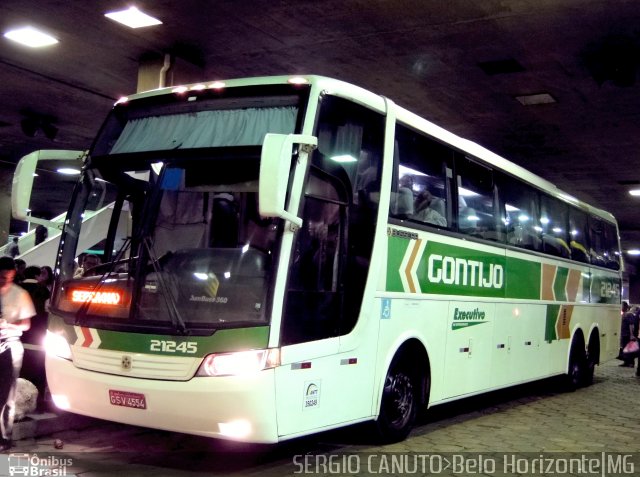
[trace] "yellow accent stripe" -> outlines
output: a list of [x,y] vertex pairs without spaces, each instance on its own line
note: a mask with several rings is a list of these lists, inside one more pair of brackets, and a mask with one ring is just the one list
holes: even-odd
[[556,274],[557,268],[556,266],[548,264],[542,264],[542,280],[541,299],[555,301],[555,294],[553,288],[553,286]]
[[414,244],[412,251],[405,270],[405,275],[407,279],[410,293],[416,293],[416,287],[411,273],[412,269],[417,257],[418,251],[420,247],[422,241],[421,239],[417,239]]
[[556,331],[558,339],[566,339],[570,338],[570,324],[574,307],[573,305],[561,305],[559,311],[559,315],[556,322]]
[[577,298],[581,277],[581,271],[576,269],[570,269],[566,287],[567,299],[570,302],[575,302]]

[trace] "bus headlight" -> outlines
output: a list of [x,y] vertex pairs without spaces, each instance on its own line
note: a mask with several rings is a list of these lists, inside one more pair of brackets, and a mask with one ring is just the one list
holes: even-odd
[[220,353],[207,355],[204,359],[196,375],[197,376],[219,376],[242,375],[256,373],[262,370],[272,368],[279,365],[280,361],[280,355],[278,347],[273,349],[253,350],[229,353]]
[[44,346],[46,353],[52,355],[69,360],[72,360],[71,350],[70,346],[66,339],[61,335],[54,333],[50,331],[47,331],[44,341]]
[[230,422],[222,423],[218,423],[220,433],[225,436],[242,439],[250,435],[252,431],[251,422],[244,420],[236,420]]

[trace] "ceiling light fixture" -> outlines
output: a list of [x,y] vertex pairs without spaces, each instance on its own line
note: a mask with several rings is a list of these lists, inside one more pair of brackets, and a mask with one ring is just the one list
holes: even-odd
[[340,155],[332,156],[331,159],[332,160],[339,163],[348,163],[357,162],[357,159],[351,155],[347,154],[342,154],[344,155]]
[[75,175],[80,174],[80,171],[76,169],[70,168],[59,168],[58,170],[57,168],[57,172],[64,175]]
[[125,10],[111,12],[105,13],[105,16],[115,21],[125,25],[131,28],[138,28],[162,24],[161,21],[141,11],[135,7],[131,7]]
[[640,196],[640,189],[631,189],[630,191],[629,189],[629,194],[633,196]]
[[638,249],[629,249],[631,250],[627,250],[627,252],[629,255],[636,256],[640,255],[640,250]]
[[35,48],[53,45],[59,42],[57,39],[31,26],[11,30],[4,33],[4,37],[29,47]]
[[541,93],[537,94],[525,95],[520,96],[516,96],[516,98],[522,105],[527,106],[556,103],[556,99],[549,93]]

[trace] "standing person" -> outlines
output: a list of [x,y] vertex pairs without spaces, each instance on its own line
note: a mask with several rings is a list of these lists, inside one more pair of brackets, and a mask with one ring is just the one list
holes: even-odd
[[20,284],[24,279],[24,271],[26,268],[26,262],[22,259],[15,259],[14,262],[15,264],[16,274],[13,280],[15,284]]
[[17,237],[13,237],[12,241],[9,245],[6,250],[6,255],[11,257],[14,258],[20,254],[18,243],[19,238]]
[[[632,310],[631,310],[634,316],[633,324],[633,328],[634,334],[636,340],[640,339],[640,306],[634,306]],[[638,358],[638,366],[636,369],[636,376],[640,377],[640,351],[636,355]]]
[[620,354],[622,355],[623,363],[619,366],[626,367],[634,367],[635,361],[635,357],[630,357],[623,355],[622,351],[627,344],[631,341],[636,341],[637,331],[636,317],[631,310],[628,302],[624,301],[622,304],[622,312],[623,312],[620,336]]
[[20,376],[34,384],[38,390],[38,408],[43,409],[46,385],[45,362],[45,354],[43,344],[46,333],[48,318],[47,303],[51,294],[44,284],[40,282],[40,277],[43,272],[39,266],[30,266],[25,269],[23,282],[19,285],[28,292],[35,308],[36,314],[31,320],[31,328],[22,334],[22,342],[25,348],[22,368]]
[[35,245],[37,245],[43,242],[47,239],[48,235],[48,231],[46,227],[44,225],[40,224],[36,227],[35,232]]
[[39,277],[39,281],[50,291],[48,292],[52,292],[53,284],[54,277],[52,268],[49,266],[41,266],[41,274]]
[[13,283],[16,272],[14,259],[10,257],[0,257],[0,304],[1,308],[0,331],[0,452],[11,448],[11,438],[15,413],[15,402],[17,386],[17,382],[22,364],[24,350],[20,339],[23,331],[29,330],[31,317],[35,315],[35,310],[28,293],[23,289]]

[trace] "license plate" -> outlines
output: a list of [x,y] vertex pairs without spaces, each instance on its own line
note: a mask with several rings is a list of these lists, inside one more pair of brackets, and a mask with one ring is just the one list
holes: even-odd
[[128,392],[115,390],[109,390],[109,395],[110,401],[112,405],[134,408],[139,409],[146,409],[146,399],[144,395],[139,393]]

